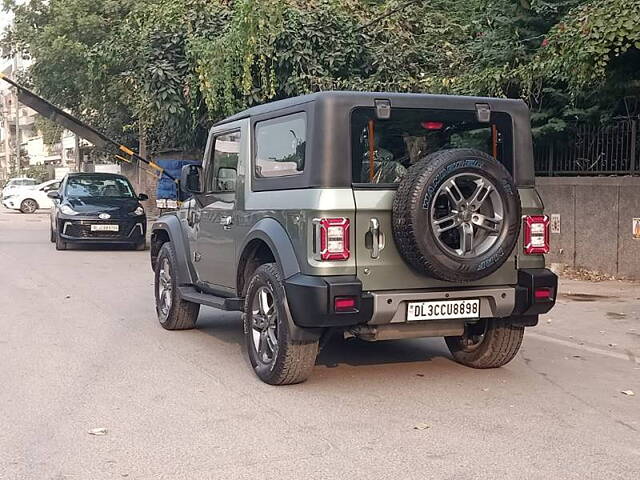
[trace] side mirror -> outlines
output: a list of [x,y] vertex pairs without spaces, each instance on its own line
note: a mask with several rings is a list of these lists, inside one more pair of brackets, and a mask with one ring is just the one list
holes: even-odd
[[138,196],[138,200],[143,201],[145,201],[149,199],[148,195],[144,193],[140,193]]
[[204,192],[203,183],[202,167],[199,165],[187,165],[182,167],[181,174],[180,187],[184,192],[194,194],[200,194]]
[[47,192],[47,197],[53,199],[57,200],[61,199],[61,197],[58,191],[55,190]]

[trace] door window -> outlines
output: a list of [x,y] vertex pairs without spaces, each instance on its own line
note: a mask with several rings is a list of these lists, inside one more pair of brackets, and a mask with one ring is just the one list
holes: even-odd
[[240,149],[241,133],[239,131],[229,133],[221,134],[214,139],[214,145],[211,158],[211,165],[208,183],[208,190],[211,192],[235,192],[236,186],[237,168]]
[[42,191],[47,192],[57,190],[59,189],[60,183],[58,182],[47,185],[43,189],[42,187]]
[[256,178],[281,177],[301,174],[304,169],[306,144],[306,113],[298,113],[292,115],[256,123],[256,143],[255,174]]

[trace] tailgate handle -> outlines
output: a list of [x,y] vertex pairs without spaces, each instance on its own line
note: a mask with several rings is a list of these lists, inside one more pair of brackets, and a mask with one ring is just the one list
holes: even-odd
[[365,236],[365,247],[371,250],[371,258],[375,259],[379,258],[381,252],[385,247],[385,238],[384,234],[380,230],[380,226],[378,218],[370,218],[370,224],[369,229]]

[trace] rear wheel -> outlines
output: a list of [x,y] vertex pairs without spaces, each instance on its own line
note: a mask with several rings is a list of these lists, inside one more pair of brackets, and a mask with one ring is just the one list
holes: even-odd
[[25,214],[31,214],[35,213],[38,208],[38,205],[36,201],[32,199],[26,199],[21,202],[20,209],[20,211]]
[[175,274],[177,271],[177,264],[175,251],[171,243],[167,242],[162,247],[159,252],[155,270],[155,289],[156,309],[159,321],[162,327],[168,330],[194,329],[201,305],[186,301],[181,298],[177,289],[177,279]]
[[483,369],[500,367],[510,362],[518,352],[524,336],[524,326],[514,325],[507,319],[494,318],[482,320],[476,324],[466,326],[464,336],[445,337],[446,343],[455,361],[461,364],[474,368]]
[[318,353],[318,340],[296,341],[292,339],[292,320],[286,304],[285,292],[279,267],[274,262],[260,266],[255,272],[248,286],[244,309],[244,330],[249,359],[258,377],[267,384],[282,385],[299,383],[305,381],[311,373]]

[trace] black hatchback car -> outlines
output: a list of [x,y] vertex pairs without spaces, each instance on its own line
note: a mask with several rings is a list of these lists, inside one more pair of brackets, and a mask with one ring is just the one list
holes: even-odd
[[51,212],[51,242],[55,242],[57,250],[65,250],[70,243],[77,244],[104,243],[128,245],[139,250],[146,249],[146,213],[140,202],[148,199],[148,195],[142,194],[136,195],[132,186],[126,177],[117,174],[99,173],[71,173],[64,178],[58,191],[48,193],[49,197],[55,200]]

